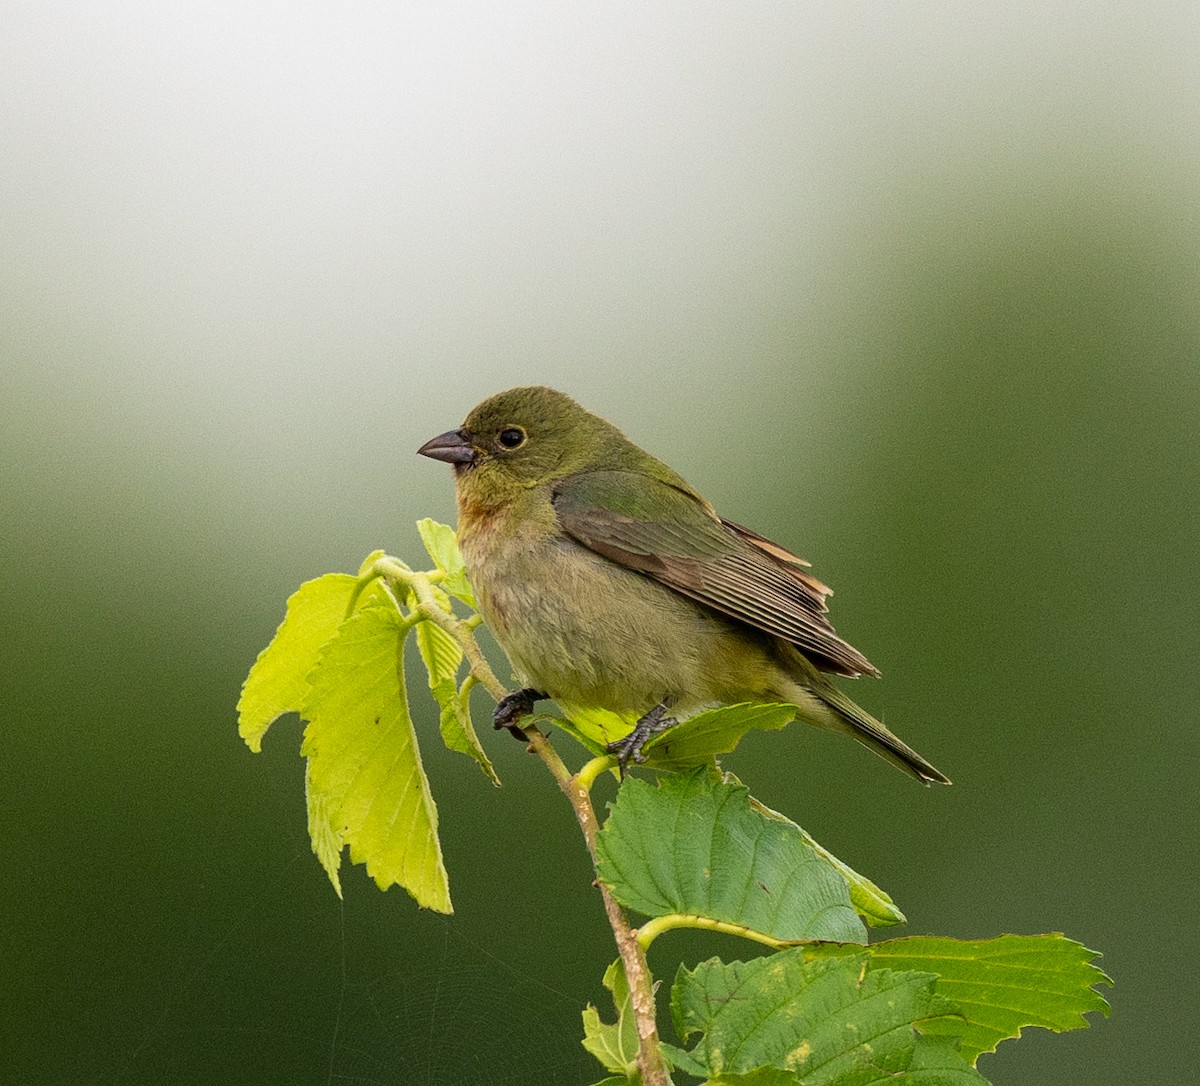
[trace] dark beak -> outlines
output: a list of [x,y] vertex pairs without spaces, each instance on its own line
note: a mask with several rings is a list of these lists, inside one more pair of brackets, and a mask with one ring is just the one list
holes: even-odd
[[478,453],[462,430],[452,430],[437,436],[428,441],[417,450],[418,454],[437,460],[453,464],[470,464],[476,460]]

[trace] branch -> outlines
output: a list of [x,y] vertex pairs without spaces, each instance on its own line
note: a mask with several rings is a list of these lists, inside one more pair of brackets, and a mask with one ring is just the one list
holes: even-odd
[[[662,1059],[656,1024],[656,1012],[653,984],[644,953],[624,912],[603,882],[598,879],[594,883],[600,890],[605,910],[626,972],[639,1039],[638,1063],[645,1086],[669,1086],[670,1079]],[[571,775],[543,733],[534,727],[529,732],[529,749],[543,760],[571,804],[584,836],[593,864],[596,860],[595,843],[598,825],[587,786],[576,776]]]

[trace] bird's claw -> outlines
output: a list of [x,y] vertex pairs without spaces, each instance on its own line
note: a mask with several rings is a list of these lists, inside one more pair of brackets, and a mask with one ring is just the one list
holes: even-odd
[[676,719],[666,716],[666,706],[658,705],[639,719],[632,730],[625,736],[605,746],[606,753],[616,756],[622,778],[629,763],[641,764],[647,760],[643,748],[652,738],[678,723]]
[[518,726],[518,721],[532,712],[536,702],[545,698],[545,694],[533,688],[523,688],[517,691],[506,694],[497,704],[493,714],[493,725],[495,729],[507,729],[515,738],[526,740],[525,732]]

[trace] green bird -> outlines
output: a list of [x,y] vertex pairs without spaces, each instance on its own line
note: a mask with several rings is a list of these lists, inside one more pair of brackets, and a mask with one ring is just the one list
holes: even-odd
[[807,571],[807,562],[747,528],[721,517],[680,475],[630,441],[621,431],[559,391],[527,386],[496,394],[472,410],[462,426],[427,441],[418,453],[454,465],[458,514],[458,538],[480,612],[525,685],[498,703],[493,723],[514,731],[540,698],[639,716],[633,731],[608,747],[621,763],[643,761],[643,744],[684,715],[715,705],[746,702],[794,704],[798,720],[848,734],[922,782],[950,783],[947,777],[846,696],[825,675],[880,675],[875,666],[836,633],[826,616],[829,589]]

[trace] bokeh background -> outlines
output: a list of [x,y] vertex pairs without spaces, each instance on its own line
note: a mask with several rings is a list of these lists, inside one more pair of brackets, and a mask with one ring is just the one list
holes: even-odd
[[[886,674],[852,692],[955,779],[953,789],[923,790],[853,744],[798,728],[754,738],[729,762],[757,794],[892,892],[917,931],[969,936],[1062,930],[1099,951],[1116,982],[1113,1017],[1066,1037],[1031,1030],[981,1067],[997,1084],[1181,1082],[1195,1067],[1195,940],[1200,474],[1200,13],[1191,2],[928,4],[43,4],[12,0],[0,31],[0,683],[0,908],[0,1080],[20,1084],[303,1083],[587,1085],[603,1076],[578,1044],[579,1016],[613,954],[575,826],[542,768],[505,736],[487,736],[504,788],[439,747],[433,712],[416,698],[458,913],[443,919],[349,871],[340,904],[307,847],[296,718],[280,721],[254,757],[234,731],[238,686],[300,580],[356,565],[374,547],[417,558],[416,518],[453,519],[450,473],[412,453],[489,393],[522,382],[563,387],[675,466],[728,514],[796,548],[836,590],[834,621]],[[652,964],[668,980],[678,961],[753,949],[679,935],[656,943]]]

